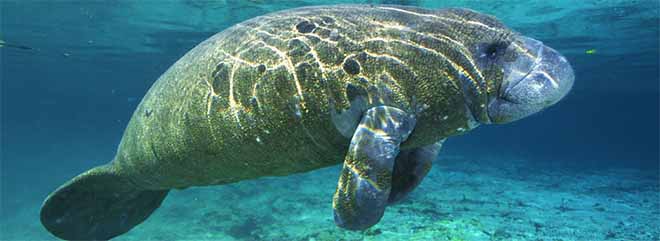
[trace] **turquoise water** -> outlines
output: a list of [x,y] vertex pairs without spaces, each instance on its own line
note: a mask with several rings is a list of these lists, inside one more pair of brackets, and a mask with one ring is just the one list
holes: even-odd
[[[525,119],[505,125],[482,126],[466,135],[449,139],[425,181],[401,204],[389,208],[379,224],[363,232],[345,231],[334,226],[331,204],[340,166],[284,177],[269,177],[222,186],[173,191],[158,210],[147,221],[116,240],[660,240],[659,141],[659,2],[653,1],[430,1],[363,1],[358,3],[415,5],[429,8],[466,7],[495,16],[512,29],[542,41],[565,55],[575,70],[576,79],[573,89],[565,99],[549,109]],[[55,240],[39,223],[39,208],[44,198],[57,187],[77,174],[111,160],[131,114],[148,88],[175,61],[200,42],[236,23],[273,11],[331,2],[322,1],[59,1],[0,1],[0,39],[6,43],[0,49],[1,96],[2,100],[1,151],[0,240]],[[336,3],[355,3],[351,1],[332,1]]]

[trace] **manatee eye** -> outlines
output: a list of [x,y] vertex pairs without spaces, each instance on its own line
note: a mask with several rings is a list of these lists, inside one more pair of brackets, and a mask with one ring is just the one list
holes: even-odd
[[485,69],[507,62],[508,56],[512,56],[508,52],[509,43],[502,41],[489,41],[477,44],[474,50],[475,58],[477,64],[480,68]]
[[486,44],[483,54],[486,58],[487,57],[491,59],[497,59],[498,57],[503,55],[507,47],[508,47],[506,43],[502,42],[496,42],[494,43]]

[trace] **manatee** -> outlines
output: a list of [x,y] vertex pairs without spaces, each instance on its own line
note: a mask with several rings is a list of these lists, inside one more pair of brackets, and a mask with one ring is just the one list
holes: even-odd
[[61,239],[110,239],[126,232],[143,221],[161,205],[169,190],[198,186],[219,185],[267,176],[284,176],[344,163],[332,202],[336,226],[351,230],[363,230],[378,223],[387,207],[406,197],[426,176],[446,137],[464,134],[482,124],[507,123],[526,117],[556,103],[568,93],[574,81],[574,74],[566,58],[537,40],[522,35],[506,27],[494,17],[466,9],[431,9],[386,5],[341,5],[300,8],[272,13],[242,22],[211,37],[188,52],[162,75],[147,92],[128,124],[115,156],[109,163],[86,171],[64,184],[47,197],[39,214],[43,227]]

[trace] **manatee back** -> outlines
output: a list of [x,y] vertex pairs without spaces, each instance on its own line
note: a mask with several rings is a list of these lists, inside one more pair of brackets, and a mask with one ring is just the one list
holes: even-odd
[[[445,123],[465,123],[464,103],[457,81],[451,77],[458,75],[457,71],[472,71],[458,66],[472,66],[463,58],[465,50],[451,41],[461,35],[452,29],[454,21],[438,21],[439,15],[449,19],[455,12],[386,6],[349,5],[343,6],[304,8],[274,13],[246,21],[217,34],[194,48],[164,73],[149,91],[135,112],[124,134],[115,162],[117,169],[136,177],[147,188],[164,188],[219,184],[263,176],[282,175],[307,171],[339,163],[345,153],[351,133],[357,123],[346,119],[342,113],[354,112],[358,114],[367,108],[382,105],[393,106],[413,113],[425,107],[417,104],[422,103],[440,112],[425,111],[421,114],[418,129],[404,146],[411,148],[436,142],[438,136],[446,136],[453,130],[439,128],[424,120],[446,116]],[[351,109],[360,97],[362,101],[356,111]]]

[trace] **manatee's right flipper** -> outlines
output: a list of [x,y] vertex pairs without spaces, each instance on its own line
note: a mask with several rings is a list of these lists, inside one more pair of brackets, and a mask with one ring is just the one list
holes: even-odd
[[126,232],[146,219],[154,210],[158,208],[169,190],[138,190],[127,180],[114,173],[112,166],[104,165],[92,169],[78,176],[61,186],[54,192],[48,196],[42,207],[40,215],[41,221],[46,229],[59,238],[69,240],[107,240]]
[[444,138],[436,143],[426,146],[409,150],[400,151],[400,152],[396,159],[392,179],[392,186],[388,201],[388,204],[393,204],[404,198],[418,186],[431,169],[433,160],[436,158],[445,140]]
[[333,198],[333,203],[335,223],[340,227],[353,230],[361,230],[371,227],[379,221],[384,213],[390,193],[392,173],[394,162],[399,150],[400,144],[405,141],[414,128],[415,122],[414,117],[397,108],[384,106],[378,106],[370,109],[364,113],[358,126],[353,135],[340,177],[336,192]]

